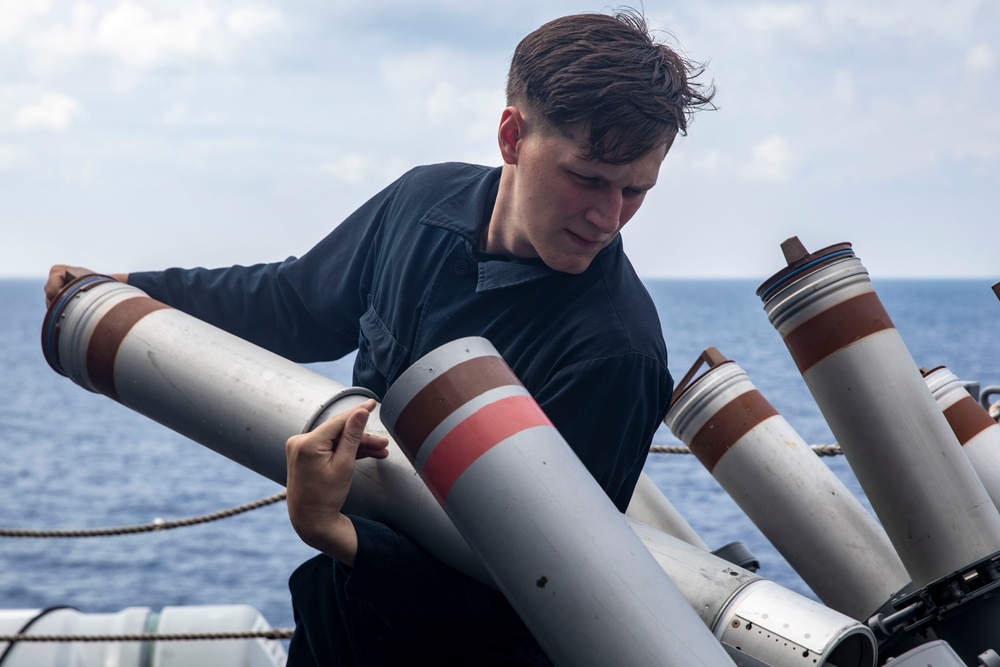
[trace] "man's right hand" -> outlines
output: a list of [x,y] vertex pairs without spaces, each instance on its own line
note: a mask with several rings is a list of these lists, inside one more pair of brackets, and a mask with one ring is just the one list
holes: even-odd
[[[49,307],[61,289],[68,283],[82,276],[97,273],[89,269],[81,267],[59,264],[51,266],[47,281],[44,288],[46,307]],[[112,278],[121,282],[127,282],[128,274],[107,274]]]

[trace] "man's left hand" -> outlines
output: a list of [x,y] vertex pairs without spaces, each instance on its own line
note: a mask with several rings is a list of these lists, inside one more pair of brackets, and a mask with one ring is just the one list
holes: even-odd
[[287,508],[292,525],[303,541],[347,566],[353,566],[357,552],[358,541],[353,523],[341,511],[349,490],[356,459],[370,457],[383,459],[388,456],[388,438],[364,432],[370,412],[376,406],[373,399],[326,421],[310,432],[292,437],[286,442],[287,472]]

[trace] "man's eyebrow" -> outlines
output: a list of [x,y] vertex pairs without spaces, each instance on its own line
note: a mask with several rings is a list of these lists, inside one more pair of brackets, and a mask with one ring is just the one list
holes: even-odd
[[[602,174],[590,172],[590,167],[583,165],[565,165],[565,170],[584,180],[591,181],[602,184],[612,184],[612,179],[608,178]],[[644,192],[651,190],[658,183],[654,180],[652,183],[628,184],[621,189],[625,189]]]

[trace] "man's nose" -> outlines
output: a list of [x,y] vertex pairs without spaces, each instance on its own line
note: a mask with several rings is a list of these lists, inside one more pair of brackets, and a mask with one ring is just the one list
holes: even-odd
[[601,192],[587,212],[586,219],[607,234],[613,234],[619,230],[623,203],[621,191],[615,188],[611,188]]

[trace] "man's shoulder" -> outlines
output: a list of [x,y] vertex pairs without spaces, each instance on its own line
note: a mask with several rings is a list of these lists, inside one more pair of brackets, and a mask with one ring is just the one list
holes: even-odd
[[486,166],[460,162],[445,162],[414,167],[402,175],[398,182],[402,187],[412,188],[431,189],[436,192],[440,192],[461,187],[484,176],[496,168]]
[[399,177],[390,189],[397,212],[404,213],[407,219],[416,214],[418,218],[425,212],[463,192],[474,192],[478,187],[491,179],[490,175],[496,168],[460,162],[450,162],[414,167]]

